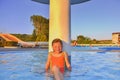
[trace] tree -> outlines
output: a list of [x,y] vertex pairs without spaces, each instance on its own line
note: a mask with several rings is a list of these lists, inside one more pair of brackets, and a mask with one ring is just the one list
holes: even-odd
[[24,41],[34,41],[31,39],[32,35],[28,34],[11,34],[13,35],[20,39]]
[[36,35],[35,29],[34,28],[31,39],[32,41],[36,41],[37,36]]
[[78,37],[77,35],[77,43],[80,44],[90,44],[91,43],[91,39],[88,37],[84,37],[83,35],[79,35]]
[[77,43],[80,44],[111,44],[112,42],[112,40],[99,40],[93,39],[92,41],[92,39],[88,37],[84,37],[83,35],[79,35],[78,37],[77,35]]
[[83,44],[85,39],[85,37],[81,35],[77,36],[77,41],[79,44]]
[[34,37],[36,33],[36,41],[48,41],[49,35],[49,20],[41,16],[37,15],[34,15],[30,17],[31,20],[34,26],[34,32],[33,30]]

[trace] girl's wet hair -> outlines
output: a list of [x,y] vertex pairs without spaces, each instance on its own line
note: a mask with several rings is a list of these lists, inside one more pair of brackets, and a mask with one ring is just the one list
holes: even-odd
[[63,46],[62,40],[58,38],[54,39],[52,42],[52,46],[53,44],[54,43],[61,42],[59,43]]

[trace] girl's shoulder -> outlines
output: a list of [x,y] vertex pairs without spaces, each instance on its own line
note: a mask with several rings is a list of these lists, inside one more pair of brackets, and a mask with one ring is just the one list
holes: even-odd
[[64,51],[62,52],[65,57],[69,56],[68,55],[68,53]]
[[63,51],[62,52],[62,53],[67,54],[67,52]]
[[48,57],[52,58],[51,57],[53,53],[54,52],[49,52],[48,55]]
[[51,54],[54,52],[52,51],[50,52],[48,53]]
[[52,51],[47,54],[50,56],[53,54],[53,51]]

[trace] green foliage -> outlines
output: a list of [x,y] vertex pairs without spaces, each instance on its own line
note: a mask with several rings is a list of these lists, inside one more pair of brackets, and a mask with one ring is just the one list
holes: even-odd
[[45,35],[40,34],[39,37],[38,35],[36,41],[47,41],[47,36]]
[[30,17],[31,20],[33,24],[34,28],[32,36],[32,39],[36,41],[48,41],[49,35],[49,20],[41,16],[37,15],[34,15]]
[[13,35],[20,39],[24,41],[35,41],[32,39],[32,35],[28,34],[11,34]]
[[36,41],[37,36],[34,28],[31,38],[32,41]]
[[[88,37],[84,37],[83,35],[79,35],[78,37],[77,35],[77,43],[80,44],[111,44],[112,42],[112,40],[99,40],[93,39],[92,41],[92,39]],[[72,42],[73,42],[73,41],[72,40]]]
[[91,39],[89,37],[85,37],[81,35],[80,34],[77,38],[77,43],[80,44],[87,44],[91,43]]
[[100,44],[112,44],[112,40],[98,40],[97,43]]
[[17,42],[7,42],[3,45],[6,46],[17,46]]

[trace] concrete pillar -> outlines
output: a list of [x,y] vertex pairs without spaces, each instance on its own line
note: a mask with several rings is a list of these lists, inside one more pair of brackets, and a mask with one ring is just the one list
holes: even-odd
[[51,42],[52,44],[53,39],[58,38],[60,38],[63,42],[63,50],[67,52],[69,55],[70,53],[70,39],[71,35],[69,34],[71,34],[70,29],[70,0],[50,0],[50,19],[49,26],[50,24],[49,31],[49,52],[52,51],[52,47]]

